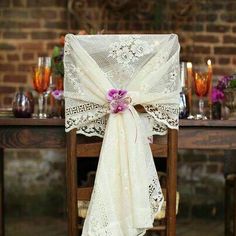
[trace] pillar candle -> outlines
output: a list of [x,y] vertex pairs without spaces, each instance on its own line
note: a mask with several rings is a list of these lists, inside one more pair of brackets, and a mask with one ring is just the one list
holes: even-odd
[[191,115],[192,111],[192,79],[193,75],[192,68],[192,64],[191,62],[187,62],[187,83],[188,95],[189,115]]

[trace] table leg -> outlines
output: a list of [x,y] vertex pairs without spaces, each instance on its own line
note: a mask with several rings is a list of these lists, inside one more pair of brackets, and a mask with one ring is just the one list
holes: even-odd
[[4,231],[5,233],[4,226],[5,226],[4,221],[4,150],[2,149],[0,149],[0,236],[4,236]]

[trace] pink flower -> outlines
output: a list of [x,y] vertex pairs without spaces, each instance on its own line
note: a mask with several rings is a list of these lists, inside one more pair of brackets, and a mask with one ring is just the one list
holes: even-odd
[[119,99],[124,98],[127,93],[127,92],[126,90],[122,90],[121,88],[121,90],[117,89],[110,89],[107,94],[107,100],[110,101],[114,100],[115,98],[115,100]]
[[127,96],[126,98],[127,92],[128,91],[124,90],[112,89],[108,91],[107,96],[106,96],[108,101],[110,104],[110,109],[111,113],[117,113],[125,111],[128,107],[130,103],[130,100]]
[[57,100],[61,100],[63,97],[63,90],[55,90],[51,92],[52,96]]

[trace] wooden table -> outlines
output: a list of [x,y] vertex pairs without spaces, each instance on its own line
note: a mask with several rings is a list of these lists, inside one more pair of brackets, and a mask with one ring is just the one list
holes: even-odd
[[[4,236],[4,177],[3,173],[4,165],[4,149],[9,148],[25,148],[23,149],[32,148],[65,148],[66,141],[64,127],[64,120],[60,119],[47,119],[43,120],[35,119],[27,119],[1,118],[0,121],[0,236]],[[236,121],[223,121],[219,120],[213,121],[180,120],[179,143],[179,149],[216,149],[231,150],[236,149]]]

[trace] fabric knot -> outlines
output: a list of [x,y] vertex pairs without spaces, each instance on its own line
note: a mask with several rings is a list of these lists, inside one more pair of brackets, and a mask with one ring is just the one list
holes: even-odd
[[109,103],[110,111],[112,113],[119,113],[123,112],[128,109],[129,106],[132,100],[131,97],[127,96],[127,90],[117,89],[110,89],[108,92],[106,97]]

